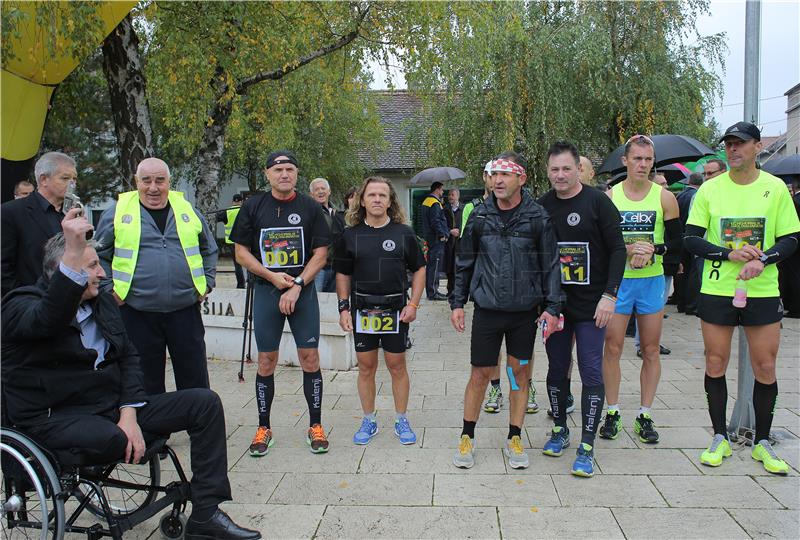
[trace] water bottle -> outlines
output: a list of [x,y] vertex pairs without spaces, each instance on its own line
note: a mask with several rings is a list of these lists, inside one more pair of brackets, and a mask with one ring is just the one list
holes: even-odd
[[747,290],[746,283],[743,279],[738,279],[736,283],[735,292],[732,303],[734,307],[739,308],[744,308],[747,303]]

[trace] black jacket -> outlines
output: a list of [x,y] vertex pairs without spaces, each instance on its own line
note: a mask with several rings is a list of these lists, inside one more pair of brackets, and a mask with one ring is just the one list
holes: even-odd
[[17,287],[35,284],[42,274],[43,248],[48,239],[61,231],[60,226],[56,227],[54,220],[45,214],[41,202],[43,197],[34,191],[30,196],[4,203],[0,211],[2,242],[0,260],[2,280],[2,294],[4,295]]
[[35,285],[14,290],[4,298],[0,310],[2,321],[2,389],[5,408],[11,423],[25,427],[38,424],[49,417],[82,414],[110,416],[120,405],[147,402],[138,354],[128,338],[117,306],[110,293],[102,293],[92,301],[93,315],[110,347],[104,360],[95,370],[96,351],[83,347],[76,315],[84,289],[57,270],[49,282],[44,277]]
[[456,260],[456,281],[450,308],[463,307],[469,296],[480,308],[507,311],[528,311],[538,306],[556,316],[561,312],[562,297],[558,251],[555,233],[545,210],[524,190],[520,205],[507,224],[503,223],[494,195],[472,210],[459,245]]

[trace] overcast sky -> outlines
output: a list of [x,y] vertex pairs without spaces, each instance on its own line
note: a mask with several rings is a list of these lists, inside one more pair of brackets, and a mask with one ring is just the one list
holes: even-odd
[[[777,135],[786,131],[786,91],[800,82],[800,0],[763,0],[761,18],[760,108],[759,121],[764,135]],[[712,0],[709,13],[698,18],[698,30],[703,36],[726,31],[728,50],[725,74],[720,73],[723,79],[724,94],[712,113],[722,129],[743,119],[745,0]],[[385,73],[379,66],[371,65],[375,78],[373,88],[386,89]],[[392,74],[396,88],[405,88],[405,80],[396,69]]]

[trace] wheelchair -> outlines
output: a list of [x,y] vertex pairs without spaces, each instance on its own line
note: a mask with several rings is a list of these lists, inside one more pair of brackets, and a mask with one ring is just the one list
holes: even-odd
[[[30,437],[16,430],[4,427],[0,431],[0,460],[2,464],[1,503],[3,540],[11,538],[52,538],[59,540],[67,533],[85,534],[88,540],[95,540],[105,537],[121,539],[124,533],[171,506],[170,510],[161,517],[159,527],[162,536],[171,539],[182,539],[186,524],[185,510],[190,496],[190,485],[175,453],[166,443],[166,437],[148,441],[147,452],[139,464],[134,465],[121,463],[101,464],[88,463],[79,453],[48,451]],[[161,485],[161,460],[169,457],[178,479]]]

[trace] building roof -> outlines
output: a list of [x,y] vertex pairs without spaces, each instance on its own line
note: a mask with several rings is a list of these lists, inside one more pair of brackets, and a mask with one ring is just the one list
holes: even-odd
[[786,91],[784,95],[789,96],[798,91],[800,91],[800,83],[797,84],[788,90]]
[[771,155],[780,151],[787,143],[787,133],[776,136],[764,136],[761,140],[763,147],[759,155],[762,156]]
[[422,111],[422,101],[407,90],[381,90],[373,92],[377,101],[377,108],[387,147],[383,152],[375,156],[365,151],[360,151],[358,155],[362,164],[371,170],[387,172],[396,171],[410,171],[418,168],[428,159],[425,141],[419,138],[425,134],[420,128],[426,120]]

